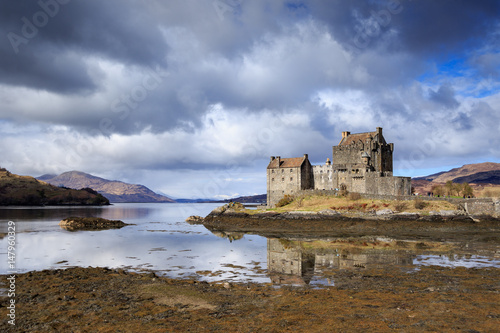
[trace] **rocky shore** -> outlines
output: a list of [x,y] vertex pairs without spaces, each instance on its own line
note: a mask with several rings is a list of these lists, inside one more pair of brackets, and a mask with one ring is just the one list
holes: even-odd
[[[449,268],[430,266],[409,273],[398,268],[337,270],[333,279],[336,286],[319,289],[304,287],[274,287],[269,284],[247,284],[209,283],[200,281],[171,279],[157,276],[153,273],[139,274],[104,268],[71,268],[64,270],[47,270],[16,275],[15,326],[8,323],[7,316],[10,299],[4,295],[0,297],[0,332],[206,332],[283,332],[287,331],[306,332],[355,332],[419,331],[448,332],[495,332],[500,323],[498,276],[500,272],[498,268],[481,269]],[[1,276],[2,287],[6,287],[6,276]]]

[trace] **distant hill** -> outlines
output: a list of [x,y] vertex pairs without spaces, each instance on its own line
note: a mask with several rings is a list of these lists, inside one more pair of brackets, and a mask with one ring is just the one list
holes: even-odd
[[113,181],[91,175],[83,172],[75,171],[71,171],[56,175],[44,175],[37,178],[40,179],[56,186],[62,186],[70,188],[91,188],[107,198],[112,202],[118,203],[123,202],[175,202],[175,201],[167,197],[154,192],[145,186],[136,184],[130,184],[119,181]]
[[500,170],[492,170],[494,171],[479,172],[471,175],[455,178],[454,177],[453,182],[461,183],[468,182],[466,183],[485,184],[491,184],[500,185]]
[[422,177],[417,177],[412,179],[412,185],[417,193],[424,193],[429,192],[434,184],[443,184],[449,181],[456,183],[464,183],[475,184],[476,186],[493,185],[500,185],[500,163],[484,162],[486,163],[468,164],[461,167]]
[[262,195],[244,196],[243,196],[231,199],[224,200],[221,202],[231,202],[250,203],[266,203],[267,201],[267,194],[260,194]]
[[[473,177],[469,179],[476,179],[481,182],[485,182],[493,184],[498,183],[499,179],[495,179],[498,177],[498,173],[495,174],[496,171],[500,171],[500,163],[485,162],[485,163],[472,164],[468,164],[463,166],[459,168],[455,168],[448,171],[441,172],[431,175],[423,177],[418,177],[414,179],[419,180],[426,180],[438,183],[445,183],[449,180],[456,182],[460,182],[455,180],[460,178],[472,176],[481,172],[482,176],[480,177]],[[485,173],[491,173],[492,178],[484,177],[488,174]]]
[[176,202],[181,203],[222,203],[229,202],[252,203],[266,203],[267,199],[267,195],[266,194],[262,194],[260,195],[248,196],[244,196],[228,199],[223,200],[207,199],[176,199]]
[[78,189],[61,188],[36,179],[29,176],[22,176],[11,173],[5,169],[0,168],[0,206],[17,205],[39,206],[44,205],[109,205],[109,200],[100,194],[90,188],[77,190]]

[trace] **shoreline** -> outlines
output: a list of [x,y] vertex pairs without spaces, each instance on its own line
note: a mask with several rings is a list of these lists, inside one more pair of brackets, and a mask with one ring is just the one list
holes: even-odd
[[[236,331],[247,332],[263,330],[274,331],[322,331],[326,329],[336,331],[384,331],[395,329],[450,332],[458,330],[492,331],[497,329],[500,316],[498,309],[498,276],[500,268],[467,269],[462,267],[452,268],[429,266],[409,273],[394,267],[372,269],[354,268],[335,271],[335,286],[320,289],[284,286],[277,288],[270,284],[241,283],[215,283],[159,277],[152,273],[131,273],[118,269],[96,268],[73,268],[30,272],[16,275],[16,326],[9,325],[5,319],[0,322],[1,332],[35,331],[40,332],[67,331],[91,332],[100,331],[154,332],[177,331]],[[7,318],[8,297],[0,297],[0,316]]]

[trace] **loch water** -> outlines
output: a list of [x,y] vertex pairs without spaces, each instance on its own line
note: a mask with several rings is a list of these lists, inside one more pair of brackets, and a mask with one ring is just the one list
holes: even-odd
[[[159,275],[175,278],[191,278],[208,281],[248,282],[316,286],[334,285],[333,272],[340,269],[361,269],[369,267],[393,265],[410,272],[424,265],[435,265],[453,267],[500,267],[500,249],[498,243],[474,244],[464,243],[460,244],[395,240],[381,235],[377,237],[340,239],[324,237],[320,239],[274,238],[237,233],[211,232],[201,225],[192,225],[185,222],[186,218],[192,215],[205,216],[220,203],[121,203],[109,206],[95,207],[5,207],[0,209],[0,275],[13,271],[20,273],[36,270],[64,268],[72,266],[121,268],[131,271],[153,271]],[[58,225],[60,220],[72,216],[91,216],[122,220],[129,225],[119,229],[92,231],[67,231]],[[8,230],[14,224],[15,230],[14,267],[10,266]]]

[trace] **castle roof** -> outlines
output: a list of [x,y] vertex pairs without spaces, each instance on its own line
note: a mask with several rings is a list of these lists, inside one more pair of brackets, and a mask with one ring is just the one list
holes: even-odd
[[374,138],[377,134],[376,130],[375,132],[368,132],[364,133],[350,134],[345,137],[343,137],[339,144],[340,145],[347,145],[351,144],[355,142],[360,142],[358,141],[364,142],[368,139]]
[[279,157],[274,159],[269,163],[268,167],[269,169],[276,168],[293,168],[300,167],[302,164],[307,158],[308,157],[288,158],[279,158]]

